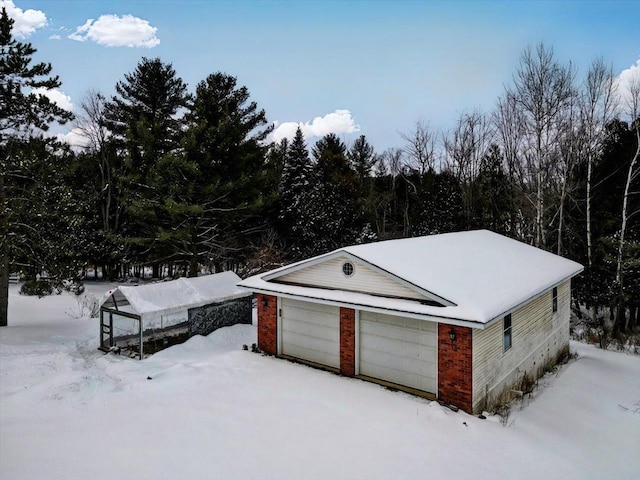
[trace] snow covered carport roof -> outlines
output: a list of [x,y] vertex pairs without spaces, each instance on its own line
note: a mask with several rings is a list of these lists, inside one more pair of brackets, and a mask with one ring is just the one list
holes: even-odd
[[[450,322],[481,328],[553,287],[581,272],[583,268],[580,264],[515,240],[486,230],[480,230],[385,241],[347,247],[246,279],[239,284],[257,292],[375,311],[401,314],[433,321],[446,319]],[[336,258],[349,259],[415,291],[438,305],[407,299],[390,297],[358,291],[317,287],[278,282],[284,276]]]
[[156,318],[160,315],[165,315],[200,306],[246,297],[253,295],[250,291],[237,285],[241,278],[233,272],[227,271],[221,273],[199,277],[187,278],[138,286],[120,286],[106,293],[101,306],[120,310],[138,315],[143,321],[147,318]]

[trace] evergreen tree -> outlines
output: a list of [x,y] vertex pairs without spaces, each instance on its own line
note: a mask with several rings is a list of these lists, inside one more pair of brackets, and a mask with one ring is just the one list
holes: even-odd
[[177,154],[183,134],[183,120],[180,114],[187,105],[189,100],[184,82],[177,75],[171,64],[165,64],[159,58],[151,59],[143,58],[132,73],[125,74],[124,80],[116,84],[117,95],[105,105],[104,122],[113,135],[115,144],[124,160],[124,169],[120,179],[121,185],[120,198],[127,210],[127,221],[122,226],[122,233],[126,238],[130,257],[137,258],[138,262],[152,262],[154,267],[153,277],[158,276],[159,261],[171,254],[170,247],[157,237],[155,225],[158,221],[159,210],[165,201],[149,176],[152,169],[157,171],[162,157]]
[[447,171],[443,171],[435,176],[434,181],[434,190],[432,195],[430,195],[425,208],[426,220],[423,225],[424,230],[424,234],[438,234],[462,230],[463,220],[463,211],[462,194],[460,184],[455,175]]
[[94,265],[102,265],[103,279],[119,277],[123,273],[118,271],[125,253],[125,245],[122,235],[122,224],[126,216],[124,198],[127,192],[124,187],[126,179],[125,160],[118,150],[118,139],[111,136],[106,126],[106,98],[98,92],[90,90],[81,101],[80,110],[76,117],[75,126],[87,144],[78,160],[83,166],[77,173],[78,182],[77,186],[91,206],[87,213],[91,227],[89,231],[92,238],[86,256]]
[[381,160],[375,153],[374,147],[369,143],[364,135],[360,135],[355,141],[349,150],[348,154],[348,158],[352,168],[355,171],[357,182],[355,194],[355,201],[357,214],[362,225],[362,231],[359,237],[360,244],[366,239],[375,240],[377,237],[373,231],[372,225],[376,225],[376,204],[378,199],[374,187],[374,180],[372,176],[373,167]]
[[181,109],[187,106],[188,97],[186,93],[186,85],[177,75],[171,64],[165,64],[159,58],[149,59],[143,57],[133,72],[124,75],[124,81],[119,81],[115,87],[117,94],[106,106],[105,116],[106,125],[115,137],[119,139],[130,163],[131,173],[137,175],[136,180],[144,180],[147,173],[157,162],[162,155],[169,153],[176,149],[180,144],[182,120],[178,114]]
[[263,264],[267,263],[271,266],[280,263],[285,249],[283,243],[285,235],[284,227],[281,217],[281,181],[289,149],[289,141],[286,137],[279,142],[273,143],[269,146],[264,167],[264,174],[262,196],[263,194],[263,218],[268,227],[268,231],[261,235],[259,242],[254,245],[253,263],[250,268],[262,268]]
[[[23,161],[25,149],[54,121],[64,123],[72,118],[72,114],[59,107],[45,96],[32,91],[37,88],[55,89],[61,85],[57,76],[50,76],[52,68],[48,63],[32,63],[32,57],[36,51],[31,44],[16,41],[12,35],[14,21],[8,17],[6,10],[3,6],[0,18],[0,326],[7,326],[8,288],[8,279],[18,251],[27,251],[34,247],[34,238],[20,231],[26,223],[23,215],[28,212],[44,211],[42,199],[36,190],[28,189],[33,194],[26,198],[19,195],[24,192],[22,181],[28,179],[45,188],[47,179],[42,177],[45,168],[33,168],[33,177],[25,176],[25,169],[32,163]],[[40,166],[47,166],[52,160],[50,155],[32,159]],[[29,224],[30,230],[41,232],[45,225],[39,221]],[[56,236],[57,232],[51,231],[51,235]]]
[[477,194],[477,200],[473,206],[474,212],[473,216],[478,228],[485,228],[500,234],[507,235],[511,230],[511,219],[515,214],[513,202],[514,193],[508,178],[502,166],[502,158],[498,145],[493,145],[487,155],[482,159],[478,176],[474,181]]
[[[637,144],[634,131],[626,122],[615,120],[607,124],[602,152],[593,162],[593,176],[591,228],[592,232],[592,265],[586,267],[584,272],[575,279],[575,295],[579,302],[583,303],[589,308],[594,308],[594,316],[591,320],[592,326],[607,328],[606,324],[598,325],[605,315],[600,312],[618,307],[618,330],[624,332],[625,319],[621,318],[621,309],[629,308],[634,314],[630,324],[634,324],[637,316],[638,296],[638,280],[636,276],[640,262],[638,254],[640,250],[640,215],[631,217],[629,222],[625,248],[629,251],[623,262],[624,281],[622,293],[616,280],[616,267],[625,183],[629,164],[637,148]],[[640,209],[640,201],[632,196],[630,208]]]
[[[189,262],[189,275],[196,276],[199,263],[210,262],[216,270],[230,267],[244,260],[250,240],[259,236],[268,226],[263,217],[267,197],[273,194],[264,190],[267,174],[265,161],[267,149],[263,142],[273,127],[267,127],[266,113],[251,99],[247,86],[237,87],[237,78],[221,73],[213,73],[198,84],[192,106],[186,117],[187,131],[183,145],[184,155],[167,159],[165,164],[155,172],[160,180],[155,183],[167,187],[173,181],[165,201],[165,212],[178,215],[170,223],[175,244]],[[172,180],[166,175],[175,175]]]
[[355,182],[355,174],[350,165],[347,156],[347,149],[345,144],[333,133],[329,133],[316,142],[312,150],[316,163],[315,168],[319,181],[326,182],[350,188],[354,186]]
[[365,136],[361,134],[355,141],[348,153],[348,158],[353,169],[356,172],[358,180],[361,185],[365,183],[366,179],[369,178],[374,165],[377,161],[373,146],[369,144]]
[[355,242],[362,227],[355,212],[354,189],[357,182],[355,173],[350,167],[346,153],[346,146],[335,134],[329,133],[316,142],[312,151],[316,161],[314,168],[314,184],[302,202],[305,206],[306,214],[300,219],[306,223],[301,228],[307,255],[323,253]]
[[306,218],[309,213],[309,195],[314,186],[313,174],[306,142],[299,126],[287,152],[279,186],[281,203],[280,218],[286,242],[291,247],[294,258],[301,258],[303,253],[306,249]]

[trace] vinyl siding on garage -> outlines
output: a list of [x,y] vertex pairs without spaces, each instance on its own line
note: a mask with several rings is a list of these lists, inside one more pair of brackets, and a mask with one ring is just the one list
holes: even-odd
[[485,330],[474,330],[472,343],[473,355],[473,411],[483,408],[485,400],[489,402],[499,396],[505,388],[512,388],[516,382],[520,382],[525,372],[532,378],[537,378],[538,370],[569,345],[570,285],[570,281],[566,281],[558,286],[558,312],[552,313],[552,289],[512,313],[512,347],[503,353],[503,321],[499,320]]
[[[314,286],[375,294],[387,296],[426,300],[425,296],[369,268],[363,264],[344,257],[345,258],[335,258],[279,277],[278,281],[307,286]],[[354,274],[348,277],[342,273],[342,266],[345,261],[351,262],[355,268]]]

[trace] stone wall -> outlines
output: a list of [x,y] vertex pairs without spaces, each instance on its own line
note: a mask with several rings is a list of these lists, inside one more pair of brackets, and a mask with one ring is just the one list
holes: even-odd
[[237,324],[251,324],[252,320],[252,297],[246,297],[215,304],[211,304],[200,307],[193,308],[188,310],[189,336],[200,335],[207,335],[220,328]]

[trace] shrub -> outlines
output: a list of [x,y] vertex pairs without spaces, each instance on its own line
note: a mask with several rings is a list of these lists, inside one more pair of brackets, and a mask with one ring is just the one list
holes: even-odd
[[28,280],[21,286],[20,293],[24,295],[33,296],[37,296],[41,298],[52,294],[54,289],[50,282],[46,280]]
[[76,308],[68,310],[67,314],[73,318],[83,318],[87,317],[91,318],[95,318],[99,316],[100,306],[99,300],[93,295],[89,293],[77,294],[70,293],[76,303]]
[[64,282],[62,287],[64,290],[77,296],[83,295],[85,288],[82,282],[74,280]]

